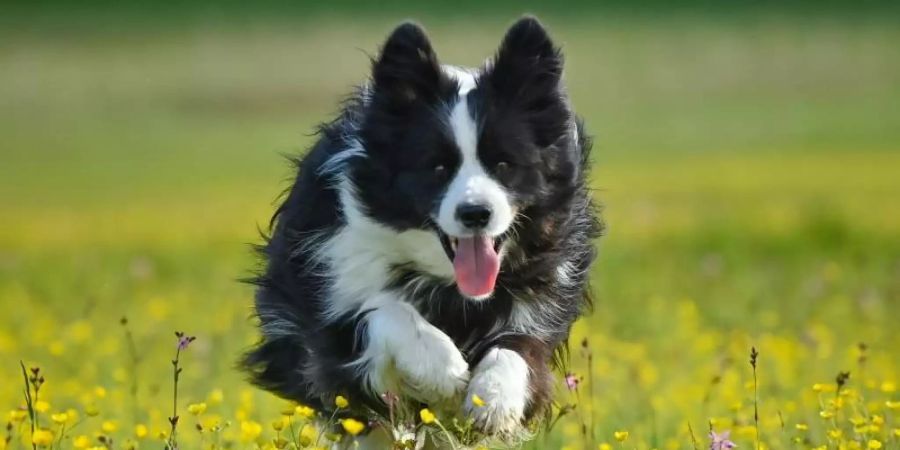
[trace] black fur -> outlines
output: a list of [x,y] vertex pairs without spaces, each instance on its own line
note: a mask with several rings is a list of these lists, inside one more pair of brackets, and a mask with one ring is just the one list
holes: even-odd
[[[267,265],[257,279],[256,308],[264,336],[242,361],[255,383],[286,398],[327,409],[336,394],[349,395],[353,404],[380,410],[383,406],[375,393],[365,392],[358,372],[346,365],[358,358],[365,347],[365,313],[325,322],[322,317],[328,302],[329,268],[311,251],[345,225],[337,188],[342,178],[352,180],[367,217],[396,231],[437,228],[431,217],[460,161],[460,154],[447,130],[441,106],[457,101],[459,83],[443,71],[422,28],[404,23],[391,34],[373,65],[371,82],[346,101],[338,118],[322,126],[315,146],[298,162],[296,180],[275,215],[270,237],[260,251]],[[521,214],[514,223],[495,292],[489,300],[476,303],[463,297],[452,283],[426,273],[409,261],[397,261],[382,289],[407,293],[422,316],[450,336],[473,368],[488,349],[497,346],[518,351],[532,368],[529,417],[547,406],[551,392],[550,364],[554,354],[563,348],[572,324],[589,307],[588,270],[595,256],[593,241],[602,231],[586,185],[590,145],[580,122],[572,113],[560,81],[563,67],[562,55],[535,18],[523,18],[508,31],[494,60],[479,72],[477,86],[467,94],[479,130],[478,157],[488,172],[506,188]],[[555,306],[537,320],[547,332],[537,336],[513,332],[507,326],[516,301]],[[366,153],[336,160],[334,156],[359,143]],[[571,268],[568,283],[559,280],[558,268],[565,263]]]

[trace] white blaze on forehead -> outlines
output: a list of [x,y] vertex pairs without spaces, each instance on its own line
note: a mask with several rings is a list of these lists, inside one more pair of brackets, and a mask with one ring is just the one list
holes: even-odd
[[[456,218],[456,210],[459,205],[467,203],[484,204],[492,210],[491,218],[483,233],[496,237],[506,231],[512,223],[513,215],[509,197],[502,186],[489,175],[478,158],[478,126],[469,108],[467,95],[463,92],[467,85],[461,82],[461,88],[458,102],[450,109],[449,127],[461,155],[461,163],[457,172],[448,187],[440,206],[437,221],[444,232],[451,236],[462,237],[472,236],[472,232],[464,227]],[[475,86],[474,78],[469,74],[471,87]]]
[[441,67],[447,75],[457,80],[459,87],[458,94],[462,97],[470,91],[475,88],[476,85],[475,74],[473,70],[451,65],[445,65]]

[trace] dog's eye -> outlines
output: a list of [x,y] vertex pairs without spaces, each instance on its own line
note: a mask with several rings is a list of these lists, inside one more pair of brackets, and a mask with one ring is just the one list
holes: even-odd
[[495,169],[497,173],[502,173],[506,172],[509,168],[509,163],[505,161],[501,161],[497,163],[496,162]]
[[446,175],[446,166],[442,164],[433,167],[434,174],[439,177],[442,177]]

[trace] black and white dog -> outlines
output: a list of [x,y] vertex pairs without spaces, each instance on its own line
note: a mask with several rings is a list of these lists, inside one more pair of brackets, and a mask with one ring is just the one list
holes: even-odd
[[[510,27],[495,57],[478,70],[441,65],[421,27],[405,23],[394,30],[373,62],[371,79],[346,101],[338,118],[321,126],[318,142],[299,162],[295,183],[273,218],[273,231],[262,251],[267,265],[257,280],[256,308],[264,338],[243,361],[255,383],[285,397],[328,410],[336,394],[347,396],[353,405],[384,411],[381,394],[389,391],[427,404],[465,393],[463,409],[485,432],[510,432],[547,407],[552,389],[551,367],[573,324],[589,303],[587,282],[600,227],[586,184],[589,143],[562,87],[563,57],[541,24],[528,16]],[[487,405],[474,408],[471,394],[477,394]]]

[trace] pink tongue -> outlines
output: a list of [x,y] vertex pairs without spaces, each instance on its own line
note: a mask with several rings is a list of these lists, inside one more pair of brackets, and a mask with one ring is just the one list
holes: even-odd
[[488,295],[493,292],[500,265],[499,257],[494,249],[493,240],[488,237],[479,236],[471,238],[459,238],[453,264],[458,288],[465,295],[471,297],[480,297]]

